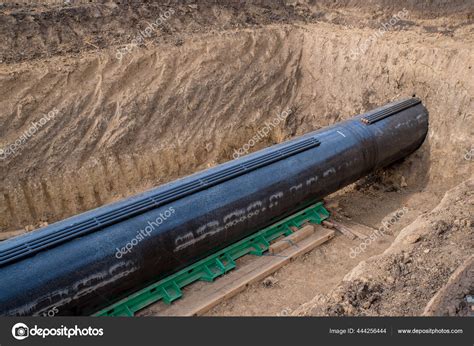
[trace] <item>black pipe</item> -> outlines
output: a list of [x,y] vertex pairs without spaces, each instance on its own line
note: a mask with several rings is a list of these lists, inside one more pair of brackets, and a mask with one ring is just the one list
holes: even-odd
[[419,99],[413,98],[389,104],[370,112],[271,147],[159,187],[140,195],[75,216],[33,232],[0,243],[0,315],[39,315],[53,309],[60,315],[85,315],[93,313],[123,297],[249,235],[273,222],[290,210],[296,209],[311,200],[320,199],[377,169],[407,156],[422,144],[428,129],[428,113]]

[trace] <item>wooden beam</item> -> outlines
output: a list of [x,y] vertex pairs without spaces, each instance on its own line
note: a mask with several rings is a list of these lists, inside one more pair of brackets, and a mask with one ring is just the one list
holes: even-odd
[[315,229],[312,224],[308,224],[290,235],[281,239],[270,245],[269,250],[269,254],[275,254],[280,252],[290,247],[294,244],[308,237],[313,234]]
[[250,261],[238,267],[224,276],[211,283],[198,282],[183,289],[184,296],[179,300],[174,302],[170,305],[160,302],[154,304],[138,313],[138,316],[156,315],[163,316],[198,316],[205,313],[223,301],[237,294],[253,283],[261,280],[273,273],[288,263],[295,258],[304,254],[334,237],[335,232],[316,225],[316,230],[308,237],[284,250],[276,255],[270,254],[258,257],[256,256]]
[[356,238],[355,234],[353,234],[350,230],[345,227],[340,227],[342,226],[332,220],[330,221],[324,221],[322,222],[323,226],[328,227],[326,228],[334,229],[338,231],[350,239],[353,240]]

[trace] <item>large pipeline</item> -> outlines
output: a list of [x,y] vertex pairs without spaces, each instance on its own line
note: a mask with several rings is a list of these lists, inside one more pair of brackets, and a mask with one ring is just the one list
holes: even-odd
[[291,210],[296,210],[311,201],[318,200],[372,172],[405,157],[417,149],[423,142],[428,129],[428,113],[419,99],[411,98],[389,104],[370,112],[271,147],[159,187],[137,196],[89,211],[35,231],[0,243],[0,315],[40,315],[52,309],[60,315],[89,315],[147,285],[179,270],[229,245],[274,222]]

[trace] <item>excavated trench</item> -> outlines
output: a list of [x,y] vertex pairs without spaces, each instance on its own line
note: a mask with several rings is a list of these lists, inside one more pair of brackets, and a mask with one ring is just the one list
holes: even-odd
[[[472,117],[474,86],[472,75],[472,24],[463,23],[449,35],[424,28],[427,20],[414,11],[405,26],[396,26],[377,37],[378,25],[357,27],[338,22],[341,11],[357,23],[357,8],[332,10],[332,20],[315,20],[322,16],[312,14],[311,20],[301,21],[290,16],[280,23],[266,22],[260,25],[185,32],[157,42],[150,39],[143,47],[135,47],[118,59],[117,48],[128,44],[98,46],[74,52],[13,61],[6,58],[0,66],[0,148],[4,149],[0,163],[0,235],[6,238],[134,194],[185,175],[232,159],[235,151],[254,140],[250,152],[347,118],[399,98],[415,95],[421,99],[430,113],[430,127],[427,139],[421,148],[407,159],[330,197],[353,220],[376,228],[387,215],[407,205],[411,212],[396,228],[394,235],[417,217],[436,206],[446,191],[472,176],[472,161],[466,159],[472,144]],[[327,267],[329,286],[302,286],[297,283],[287,283],[301,288],[295,299],[259,308],[249,308],[253,300],[268,296],[264,288],[253,287],[261,293],[244,293],[229,304],[216,308],[214,314],[276,314],[286,305],[295,307],[314,296],[314,292],[333,286],[362,259],[381,252],[391,244],[393,237],[366,252],[364,258],[348,261],[340,268],[333,264]],[[349,247],[345,240],[336,239],[333,245],[325,245],[321,252],[297,263],[302,278],[308,265],[335,255],[338,246]],[[289,116],[272,128],[268,135],[254,139],[254,135],[283,112],[290,110]],[[34,134],[25,138],[25,133],[35,124]],[[176,19],[172,17],[167,24],[172,27]],[[433,19],[435,27],[443,20]]]

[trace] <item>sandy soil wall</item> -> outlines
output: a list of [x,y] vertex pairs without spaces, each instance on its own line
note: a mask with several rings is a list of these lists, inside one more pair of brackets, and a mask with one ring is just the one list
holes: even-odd
[[[423,189],[428,183],[441,192],[473,173],[465,154],[471,148],[473,96],[471,25],[463,26],[451,34],[420,32],[418,28],[388,31],[377,37],[373,30],[353,28],[324,22],[312,24],[278,25],[204,32],[188,35],[184,41],[146,42],[146,46],[118,52],[118,45],[96,51],[0,65],[0,90],[2,94],[0,124],[1,148],[8,148],[39,121],[45,122],[37,131],[0,162],[0,226],[3,231],[49,223],[129,195],[232,158],[233,151],[246,143],[265,123],[290,108],[292,114],[251,150],[257,149],[335,122],[398,98],[413,95],[420,96],[430,112],[430,132],[425,145],[401,169],[409,183]],[[53,110],[55,117],[46,116]]]

